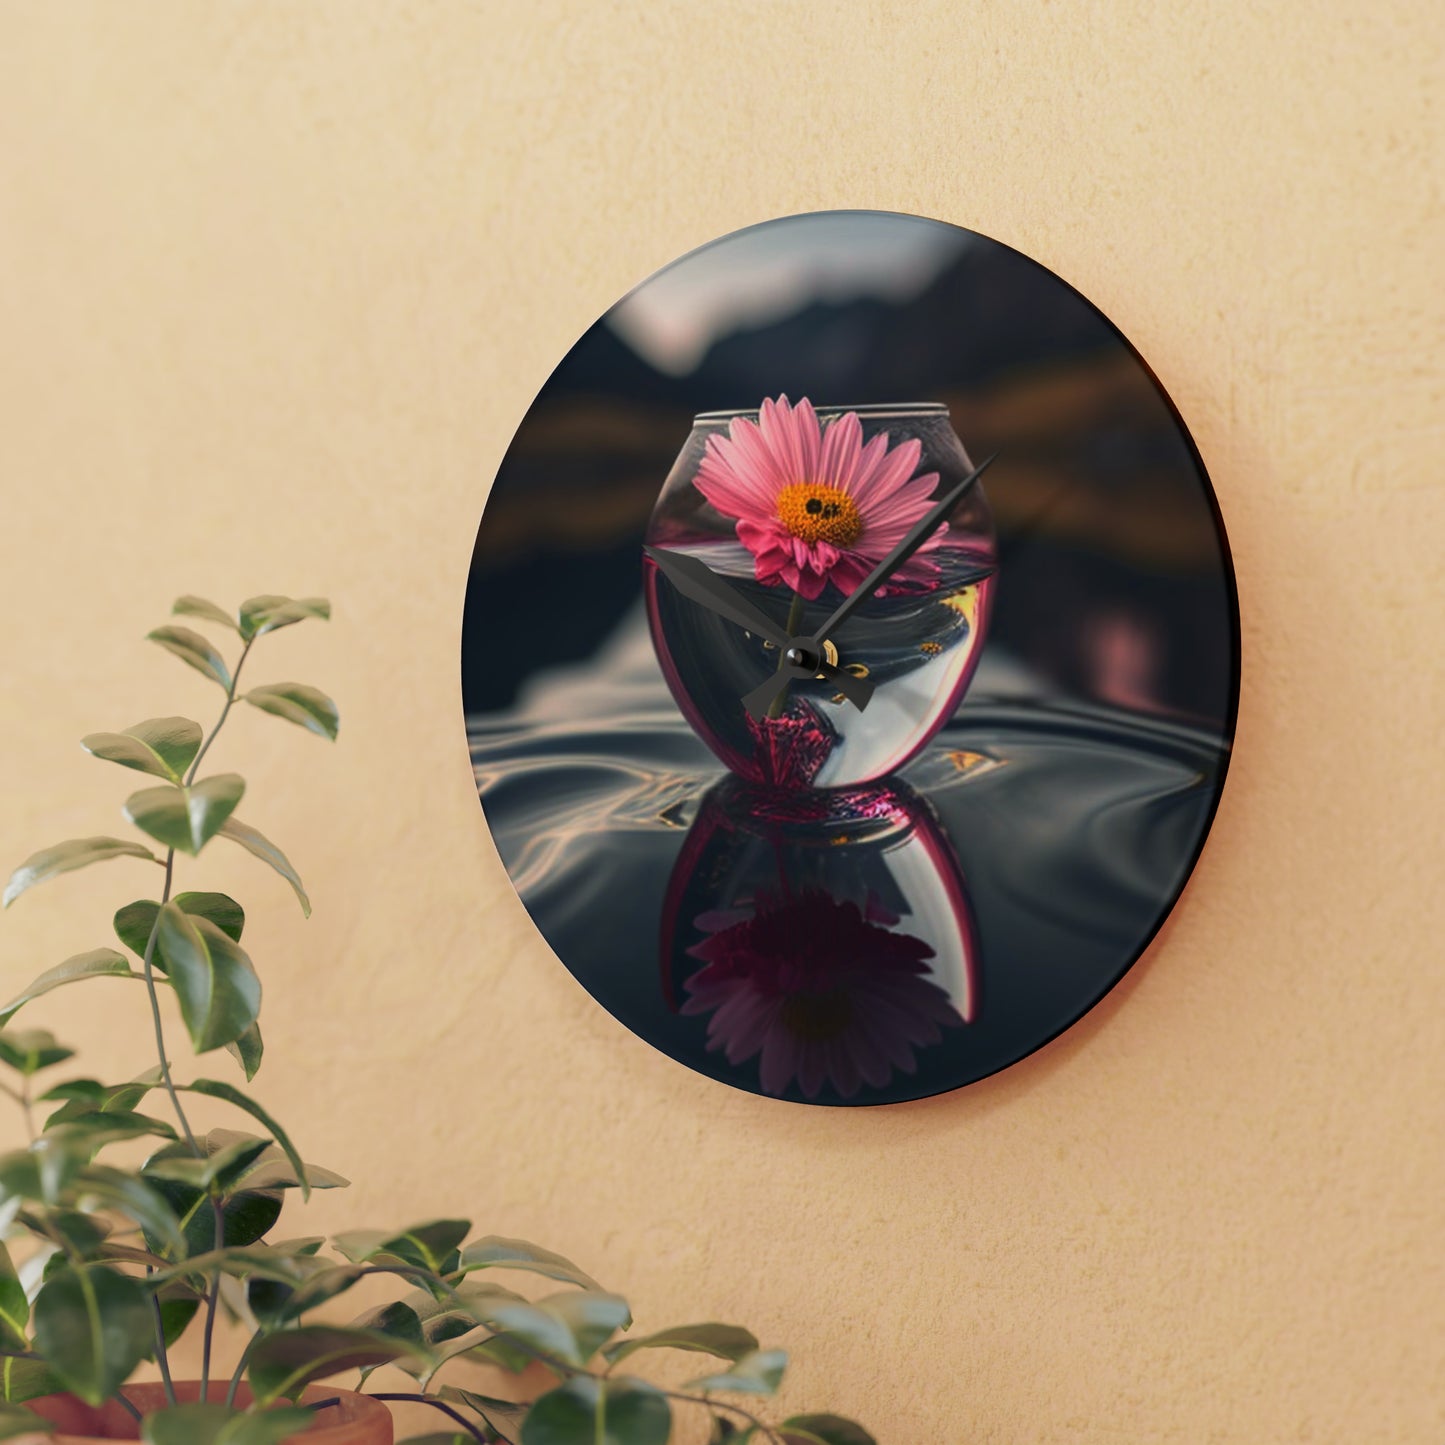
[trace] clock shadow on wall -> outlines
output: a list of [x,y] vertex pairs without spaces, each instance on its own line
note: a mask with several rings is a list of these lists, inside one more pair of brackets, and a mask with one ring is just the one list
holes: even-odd
[[[1156,379],[1111,323],[1066,283],[1016,251],[955,226],[887,213],[830,211],[757,225],[688,255],[629,294],[578,341],[543,387],[508,448],[478,530],[466,598],[461,679],[470,745],[484,813],[514,886],[550,947],[597,1001],[637,1035],[692,1069],[754,1093],[822,1104],[884,1104],[955,1089],[1017,1061],[1078,1020],[1135,962],[1173,905],[1195,862],[1219,800],[1235,720],[1239,655],[1236,595],[1223,530],[1200,457]],[[915,401],[943,403],[970,457],[1001,453],[985,481],[998,537],[993,616],[967,696],[926,749],[898,772],[845,794],[757,790],[728,772],[686,722],[663,677],[644,616],[642,544],[654,506],[700,412],[748,411],[781,394],[831,410]]]

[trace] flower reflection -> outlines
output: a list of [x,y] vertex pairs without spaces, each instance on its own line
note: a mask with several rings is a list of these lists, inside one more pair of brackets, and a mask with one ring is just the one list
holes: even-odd
[[885,1096],[896,1078],[918,1074],[929,1052],[974,1016],[977,1000],[975,933],[957,861],[928,804],[896,780],[852,790],[786,794],[727,779],[705,797],[670,879],[660,925],[664,999],[676,1014],[706,1022],[697,1044],[767,1094],[854,1103]]
[[708,937],[687,951],[706,965],[685,984],[688,994],[682,1014],[710,1014],[707,1044],[737,1066],[759,1054],[763,1092],[781,1095],[795,1078],[805,1098],[816,1098],[826,1082],[843,1098],[852,1098],[864,1083],[881,1089],[895,1072],[914,1073],[917,1049],[939,1042],[943,1028],[963,1023],[948,994],[926,976],[935,950],[921,939],[894,929],[899,920],[870,892],[862,906],[812,887],[790,897],[759,891],[753,909],[702,913],[694,922]]
[[793,695],[786,699],[786,709],[780,716],[757,719],[745,713],[744,720],[755,744],[754,757],[762,782],[781,787],[800,788],[811,786],[838,742],[838,733],[809,701]]

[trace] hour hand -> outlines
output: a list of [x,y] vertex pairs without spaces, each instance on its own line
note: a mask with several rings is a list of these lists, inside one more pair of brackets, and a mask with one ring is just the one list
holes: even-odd
[[695,557],[646,545],[643,550],[680,594],[781,648],[790,645],[786,630],[736,591],[731,584]]

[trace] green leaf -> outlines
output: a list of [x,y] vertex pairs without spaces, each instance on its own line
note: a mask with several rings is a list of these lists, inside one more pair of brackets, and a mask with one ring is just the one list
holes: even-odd
[[81,739],[81,746],[97,757],[179,784],[201,746],[202,732],[200,725],[186,718],[170,717],[143,721],[118,733],[98,732]]
[[531,1407],[528,1403],[508,1401],[453,1386],[444,1386],[440,1393],[444,1402],[462,1405],[476,1412],[490,1431],[510,1439],[515,1439]]
[[230,1424],[218,1436],[214,1445],[278,1445],[308,1431],[313,1425],[317,1414],[304,1406],[272,1407],[261,1413],[248,1413]]
[[255,1118],[276,1141],[297,1176],[304,1198],[309,1198],[311,1186],[307,1177],[307,1168],[286,1132],[264,1108],[232,1085],[219,1081],[199,1079],[188,1085],[177,1086],[181,1091],[198,1093],[230,1103]]
[[[266,1259],[273,1255],[284,1263],[283,1251],[266,1246],[246,1250],[272,1228],[281,1210],[281,1193],[277,1188],[262,1187],[274,1146],[249,1134],[219,1129],[210,1131],[200,1141],[208,1162],[199,1166],[188,1146],[175,1143],[154,1151],[141,1170],[155,1192],[163,1197],[184,1232],[187,1246],[182,1274],[203,1268],[227,1268],[230,1261],[244,1260],[249,1268],[262,1269]],[[223,1251],[216,1254],[214,1209],[207,1189],[216,1182],[228,1192],[222,1200]],[[284,1267],[276,1277],[295,1284],[309,1271]],[[295,1254],[309,1243],[300,1240],[290,1251]],[[220,1158],[214,1172],[208,1169],[209,1161]]]
[[[425,1289],[417,1288],[410,1291],[400,1300],[419,1320],[423,1339],[439,1363],[480,1343],[480,1332],[488,1328],[477,1320],[481,1301],[496,1303],[501,1301],[526,1302],[517,1293],[492,1284],[463,1285],[455,1291],[439,1298]],[[363,1329],[379,1328],[380,1310],[372,1310],[350,1321],[351,1327]]]
[[415,1348],[376,1334],[330,1326],[316,1325],[284,1330],[262,1338],[250,1354],[247,1375],[257,1400],[264,1405],[278,1398],[294,1398],[308,1383],[351,1369],[377,1365],[416,1355]]
[[0,1359],[0,1391],[7,1403],[16,1404],[62,1391],[66,1386],[44,1361],[13,1358]]
[[632,1315],[627,1301],[620,1296],[600,1291],[567,1291],[552,1295],[536,1302],[537,1307],[553,1314],[567,1325],[576,1343],[579,1362],[585,1364],[617,1331],[632,1326]]
[[75,1193],[78,1199],[94,1198],[105,1206],[123,1213],[140,1225],[149,1238],[165,1249],[183,1252],[184,1242],[176,1215],[162,1191],[151,1187],[143,1179],[111,1167],[92,1164],[82,1172],[76,1181]]
[[172,608],[173,615],[191,615],[222,624],[234,632],[240,631],[237,621],[223,609],[209,600],[190,594],[177,598]]
[[326,1241],[325,1236],[307,1236],[266,1244],[266,1249],[273,1254],[300,1257],[316,1256]]
[[780,1386],[787,1363],[786,1351],[781,1350],[754,1351],[736,1360],[728,1371],[702,1377],[688,1382],[687,1388],[706,1390],[718,1390],[749,1394],[770,1395],[775,1393]]
[[92,1405],[99,1405],[123,1383],[148,1352],[152,1339],[152,1317],[144,1290],[136,1281],[103,1264],[66,1269],[50,1278],[39,1291],[34,1306],[36,1344],[43,1357],[73,1392]]
[[593,1291],[565,1291],[532,1303],[480,1303],[477,1307],[478,1319],[492,1327],[502,1329],[546,1355],[582,1367],[615,1332],[631,1323],[629,1305],[619,1296]]
[[205,1158],[195,1158],[186,1146],[182,1149],[160,1151],[147,1161],[144,1171],[148,1178],[178,1181],[202,1190],[209,1190],[214,1186],[217,1192],[227,1192],[244,1174],[246,1170],[270,1144],[270,1140],[244,1138],[209,1153]]
[[99,1108],[108,1096],[108,1090],[95,1079],[82,1078],[62,1082],[37,1097],[39,1101],[79,1101],[88,1109],[93,1106]]
[[47,1119],[47,1129],[56,1124],[69,1121],[80,1115],[95,1110],[103,1112],[132,1112],[151,1090],[159,1086],[163,1078],[159,1066],[153,1066],[132,1080],[120,1085],[104,1086],[93,1080],[85,1079],[69,1081],[40,1096],[41,1101],[65,1098],[67,1102]]
[[29,1351],[28,1331],[30,1307],[26,1293],[6,1247],[0,1243],[0,1347],[6,1350]]
[[[241,905],[225,894],[214,892],[183,892],[169,901],[192,918],[206,918],[234,941],[239,942],[244,928],[245,915]],[[145,899],[136,901],[123,907],[114,916],[113,925],[118,938],[136,955],[143,958],[161,905],[157,901]]]
[[266,1282],[285,1286],[289,1290],[305,1282],[313,1273],[322,1272],[331,1267],[325,1262],[294,1251],[290,1252],[261,1243],[253,1243],[247,1247],[230,1245],[197,1253],[175,1263],[163,1262],[155,1271],[151,1283],[198,1281],[208,1289],[210,1277],[217,1273],[250,1283]]
[[194,1403],[163,1410],[147,1417],[142,1423],[142,1439],[149,1445],[214,1445],[222,1428],[240,1413],[222,1403]]
[[501,1267],[522,1270],[592,1290],[602,1290],[597,1282],[564,1257],[524,1240],[497,1236],[486,1236],[466,1245],[461,1252],[460,1271],[465,1274],[484,1268]]
[[[22,1214],[22,1221],[35,1232],[58,1237],[64,1240],[65,1252],[73,1257],[90,1258],[105,1246],[113,1228],[111,1222],[102,1216],[87,1214],[79,1210],[49,1210],[44,1219],[32,1221]],[[124,1246],[111,1246],[123,1250]]]
[[419,1224],[397,1232],[375,1231],[352,1231],[337,1235],[333,1241],[335,1247],[347,1258],[358,1263],[369,1261],[398,1262],[438,1273],[472,1226],[469,1220],[441,1219]]
[[431,1432],[425,1435],[408,1437],[405,1441],[399,1442],[399,1445],[472,1445],[475,1437],[470,1434],[460,1431],[444,1432]]
[[107,1144],[120,1140],[151,1136],[172,1140],[176,1138],[175,1129],[164,1120],[131,1111],[118,1110],[104,1111],[94,1110],[74,1114],[61,1121],[47,1120],[43,1133],[44,1138],[71,1146],[89,1162]]
[[782,1422],[779,1432],[787,1445],[876,1445],[874,1437],[854,1421],[830,1414],[808,1414],[794,1416]]
[[[273,1318],[279,1322],[288,1322],[346,1292],[355,1284],[379,1270],[405,1272],[412,1267],[386,1264],[363,1265],[359,1264],[333,1265],[318,1260],[317,1267],[284,1301],[271,1305]],[[371,1319],[375,1311],[350,1323],[353,1328],[372,1329]],[[417,1342],[422,1343],[424,1338],[419,1335]],[[412,1315],[417,1312],[408,1305]]]
[[417,1312],[404,1302],[392,1301],[368,1313],[368,1322],[364,1327],[368,1332],[381,1335],[412,1347],[420,1356],[426,1353],[428,1344]]
[[129,821],[167,847],[195,856],[224,825],[244,794],[246,783],[238,773],[212,776],[188,787],[169,785],[141,790],[128,798],[123,806],[123,813]]
[[[268,1144],[238,1180],[245,1188],[270,1190],[300,1187],[304,1179],[310,1189],[347,1188],[350,1181],[336,1172],[311,1163],[304,1164],[301,1173],[296,1170],[284,1152],[274,1144]],[[235,1140],[251,1137],[228,1130],[211,1130],[207,1138],[222,1147]]]
[[232,686],[231,674],[223,658],[205,637],[187,628],[168,625],[153,629],[147,636],[213,681],[229,693]]
[[[215,1241],[214,1212],[209,1196],[201,1190],[174,1180],[154,1179],[149,1187],[164,1199],[171,1214],[173,1228],[178,1223],[184,1238],[184,1247],[175,1253],[189,1260],[213,1249]],[[239,1191],[222,1200],[223,1248],[253,1246],[274,1226],[281,1212],[282,1202],[279,1193],[259,1191]],[[159,1238],[147,1229],[148,1241],[159,1243]]]
[[622,1340],[602,1351],[609,1363],[617,1363],[639,1350],[663,1348],[701,1352],[734,1362],[759,1349],[758,1341],[752,1333],[740,1327],[715,1323],[702,1323],[675,1327],[639,1338]]
[[238,1039],[258,1018],[261,1000],[261,984],[249,959],[240,946],[207,919],[191,917],[170,902],[161,909],[157,933],[157,951],[163,955],[166,972],[176,992],[182,1015],[196,1053],[204,1053]]
[[[58,1201],[58,1190],[55,1186],[53,1170],[50,1179],[42,1179],[40,1155],[34,1150],[24,1149],[7,1152],[0,1156],[0,1203],[11,1208],[4,1216],[6,1224],[13,1216],[13,1210],[23,1201],[33,1201],[53,1204]],[[84,1159],[74,1159],[70,1172],[72,1176],[84,1165]]]
[[151,1286],[160,1311],[162,1330],[168,1348],[182,1337],[198,1313],[204,1298],[202,1293],[182,1282],[172,1280],[155,1290],[153,1280]]
[[519,1343],[514,1337],[503,1332],[483,1339],[467,1351],[465,1357],[469,1360],[495,1366],[513,1374],[520,1374],[536,1361],[537,1356],[534,1350]]
[[142,1438],[150,1445],[277,1445],[309,1429],[315,1418],[312,1411],[301,1407],[276,1408],[257,1413],[246,1413],[219,1403],[195,1403],[166,1409],[148,1417],[142,1424]]
[[241,1064],[247,1082],[251,1081],[259,1071],[264,1051],[262,1036],[258,1023],[254,1023],[237,1039],[225,1045],[225,1049]]
[[48,1435],[57,1427],[49,1424],[35,1413],[19,1406],[8,1405],[0,1405],[0,1440],[9,1440],[24,1436],[32,1440],[40,1433]]
[[269,865],[291,885],[297,896],[305,916],[310,917],[311,906],[299,876],[282,851],[255,829],[232,817],[219,829],[219,834],[232,840]]
[[102,948],[72,957],[38,976],[30,985],[0,1009],[0,1026],[5,1025],[25,1004],[58,988],[92,977],[124,977],[143,981],[143,974],[133,973],[123,955],[112,949]]
[[753,1426],[742,1428],[732,1420],[720,1414],[713,1413],[711,1420],[707,1445],[743,1445],[752,1440],[756,1432]]
[[267,594],[251,598],[242,603],[239,611],[241,636],[247,640],[309,618],[328,620],[330,616],[330,605],[328,599],[315,597],[296,600],[284,596]]
[[49,1031],[37,1029],[0,1030],[0,1061],[14,1068],[28,1078],[41,1069],[52,1066],[74,1056],[74,1051],[60,1044]]
[[671,1411],[668,1401],[657,1389],[639,1380],[624,1378],[603,1380],[586,1375],[574,1377],[536,1400],[524,1420],[519,1445],[666,1445],[671,1432]]
[[244,694],[244,700],[261,710],[289,721],[330,740],[335,740],[339,727],[339,713],[335,703],[326,694],[308,685],[291,682],[257,687]]
[[35,853],[12,873],[0,904],[6,908],[28,888],[63,873],[119,857],[139,857],[159,864],[160,860],[150,849],[137,843],[100,836],[66,841]]

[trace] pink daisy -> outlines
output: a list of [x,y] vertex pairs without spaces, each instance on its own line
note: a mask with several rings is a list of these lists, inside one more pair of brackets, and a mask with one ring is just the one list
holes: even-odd
[[[793,408],[784,395],[762,403],[757,424],[741,416],[731,420],[728,437],[710,436],[695,480],[698,490],[721,513],[736,520],[736,535],[754,556],[756,580],[768,585],[785,584],[807,600],[817,598],[829,581],[849,595],[931,507],[937,472],[913,476],[921,455],[921,442],[912,438],[890,449],[886,432],[878,433],[864,446],[859,416],[850,411],[821,428],[811,403],[805,397]],[[916,555],[891,580],[925,580],[936,573],[936,566]],[[945,525],[919,551],[935,549],[947,529]]]

